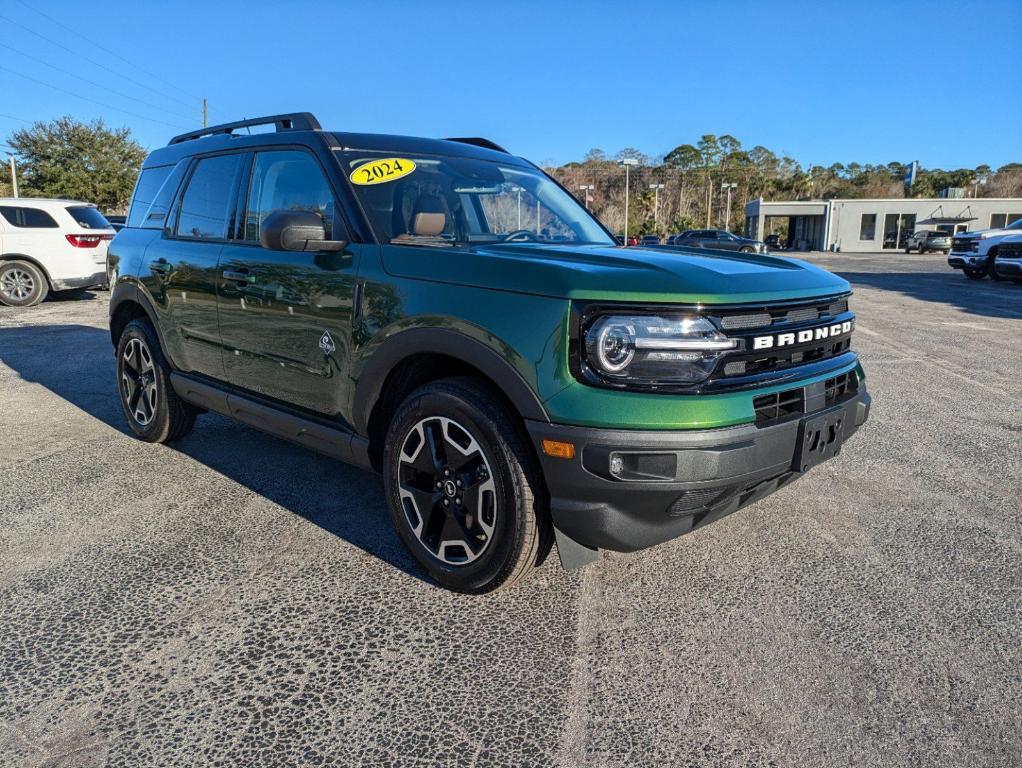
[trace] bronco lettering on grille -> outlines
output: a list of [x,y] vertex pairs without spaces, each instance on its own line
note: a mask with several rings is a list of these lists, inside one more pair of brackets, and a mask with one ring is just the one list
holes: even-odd
[[753,350],[758,350],[789,346],[834,338],[851,332],[854,327],[854,320],[849,320],[840,323],[797,331],[753,337]]

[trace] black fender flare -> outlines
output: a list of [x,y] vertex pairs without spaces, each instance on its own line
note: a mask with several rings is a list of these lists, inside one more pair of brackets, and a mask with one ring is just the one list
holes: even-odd
[[367,434],[370,416],[381,395],[387,377],[399,363],[417,354],[441,354],[461,361],[476,368],[497,384],[523,418],[543,422],[550,421],[541,400],[517,370],[497,352],[482,342],[458,331],[441,328],[413,328],[398,333],[386,340],[371,355],[367,364],[359,376],[354,395],[352,412],[354,425],[360,434]]
[[48,289],[53,290],[53,281],[47,269],[36,259],[26,254],[14,253],[4,253],[0,255],[0,262],[9,261],[25,261],[31,264],[40,270],[47,282]]
[[178,369],[169,355],[157,314],[147,293],[133,282],[121,281],[111,288],[109,307],[111,341],[116,351],[119,339],[114,337],[112,322],[119,308],[128,303],[132,303],[141,307],[155,330],[157,334],[164,356],[173,369]]

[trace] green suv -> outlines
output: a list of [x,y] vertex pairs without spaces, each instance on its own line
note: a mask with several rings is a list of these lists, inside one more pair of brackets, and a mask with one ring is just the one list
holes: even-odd
[[[835,454],[868,416],[870,403],[861,368],[849,345],[854,324],[847,282],[813,265],[785,258],[677,247],[625,248],[562,187],[534,165],[481,138],[429,139],[322,131],[313,115],[297,113],[221,125],[179,136],[147,157],[124,228],[110,245],[111,324],[121,404],[133,432],[148,442],[171,442],[189,432],[197,414],[212,410],[343,460],[382,473],[392,522],[411,554],[436,581],[451,589],[481,593],[513,584],[542,561],[554,541],[565,568],[595,560],[599,549],[632,551],[667,541],[764,497]],[[238,132],[255,124],[275,127],[267,133]]]

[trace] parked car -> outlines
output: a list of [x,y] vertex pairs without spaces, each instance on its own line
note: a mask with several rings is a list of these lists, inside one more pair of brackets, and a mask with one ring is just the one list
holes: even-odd
[[111,227],[116,231],[120,231],[124,227],[126,220],[126,216],[122,215],[104,215]]
[[931,251],[939,251],[946,254],[950,252],[952,245],[952,236],[947,232],[931,230],[920,230],[915,232],[906,240],[905,253],[909,253],[916,248],[922,254]]
[[780,249],[784,247],[780,234],[768,234],[764,240],[764,244],[771,249]]
[[680,234],[675,233],[668,235],[666,241],[666,245],[674,245],[676,241],[680,236]]
[[765,253],[767,249],[764,242],[738,236],[724,230],[703,229],[705,230],[690,230],[682,233],[676,239],[674,244],[689,247],[710,248],[720,250],[738,251],[745,253]]
[[34,306],[44,300],[51,291],[68,296],[102,285],[106,280],[105,265],[108,245],[115,232],[95,206],[87,202],[31,198],[0,198],[0,304],[22,307]]
[[[635,236],[629,235],[627,239],[627,246],[637,246],[639,243],[639,239]],[[618,245],[625,245],[625,239],[624,235],[615,235],[615,239]]]
[[660,245],[661,243],[659,236],[655,235],[644,235],[639,242],[640,245],[648,246],[655,245]]
[[1016,283],[1022,285],[1022,235],[1012,235],[1006,237],[999,243],[995,257],[994,265],[996,274],[1000,277],[1010,279]]
[[994,280],[1005,279],[997,272],[996,263],[999,242],[1007,238],[1022,233],[1022,218],[1013,221],[1005,227],[958,234],[953,237],[951,250],[948,255],[948,265],[955,269],[961,269],[969,279],[981,279],[989,275]]
[[[850,348],[854,326],[848,282],[814,265],[782,258],[755,263],[721,251],[698,256],[655,248],[621,249],[600,222],[539,168],[484,139],[431,139],[328,132],[307,112],[218,125],[177,136],[144,162],[126,227],[111,244],[110,263],[117,277],[110,300],[110,330],[117,361],[115,386],[128,427],[145,442],[171,442],[191,431],[200,412],[214,411],[382,474],[391,520],[412,557],[441,585],[474,594],[514,584],[533,569],[553,541],[566,568],[591,563],[600,549],[635,551],[673,538],[769,495],[838,453],[869,415],[870,399],[859,360]],[[532,228],[500,234],[489,213],[512,210],[522,189],[541,204],[551,232],[570,234],[570,242],[554,242]],[[277,130],[246,135],[244,128],[265,123]]]

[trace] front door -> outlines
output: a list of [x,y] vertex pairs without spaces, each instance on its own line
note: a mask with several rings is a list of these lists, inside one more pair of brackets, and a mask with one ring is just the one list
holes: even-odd
[[223,248],[218,279],[218,302],[227,382],[250,392],[327,415],[345,414],[351,387],[348,372],[356,267],[360,246],[350,245],[344,251],[323,253],[275,251],[260,247],[259,228],[264,217],[276,210],[314,211],[323,216],[328,239],[345,240],[349,238],[336,212],[335,196],[317,159],[308,151],[297,149],[258,151],[254,156],[237,239]]
[[200,158],[192,168],[179,204],[162,236],[148,245],[141,271],[142,279],[155,302],[168,355],[178,369],[221,379],[224,373],[216,303],[217,268],[231,222],[237,196],[237,184],[244,157],[241,153]]

